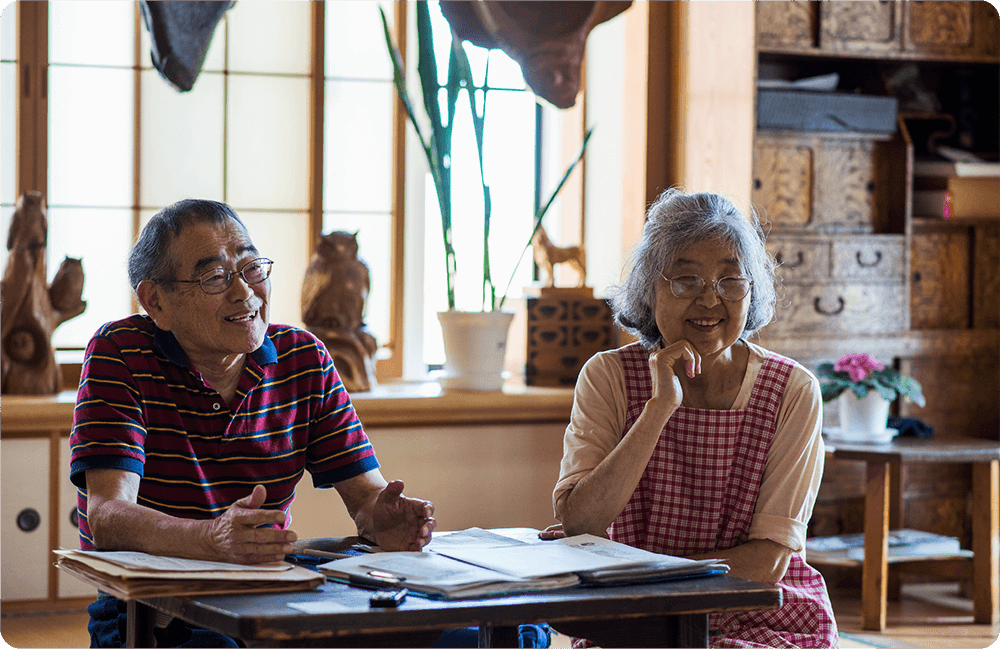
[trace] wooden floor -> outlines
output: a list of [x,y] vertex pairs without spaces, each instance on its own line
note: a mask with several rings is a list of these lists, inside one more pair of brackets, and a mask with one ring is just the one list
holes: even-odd
[[[888,629],[881,634],[860,630],[861,605],[858,591],[835,591],[831,593],[838,624],[843,637],[842,647],[934,648],[979,649],[992,646],[1000,635],[1000,625],[972,625],[972,601],[957,597],[957,584],[912,584],[904,587],[903,598],[898,602],[890,602],[888,608]],[[6,615],[0,619],[0,634],[8,646],[17,648],[40,647],[56,648],[89,647],[89,636],[86,629],[88,617],[85,611],[53,614]],[[553,647],[569,647],[568,639],[560,636],[553,638]]]

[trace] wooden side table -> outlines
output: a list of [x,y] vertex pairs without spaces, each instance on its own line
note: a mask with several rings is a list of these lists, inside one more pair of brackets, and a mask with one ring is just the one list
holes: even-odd
[[890,443],[875,445],[828,442],[827,449],[838,459],[866,461],[866,474],[862,608],[862,627],[867,630],[882,631],[886,627],[888,531],[902,526],[900,468],[902,462],[973,463],[973,506],[972,557],[974,617],[975,623],[992,624],[1000,622],[1000,606],[998,596],[1000,589],[1000,477],[1000,442],[969,438],[942,440],[936,439],[898,438]]

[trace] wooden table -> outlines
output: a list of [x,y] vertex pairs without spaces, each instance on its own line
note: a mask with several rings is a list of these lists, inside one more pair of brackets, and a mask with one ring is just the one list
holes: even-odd
[[[426,646],[448,628],[479,626],[479,647],[518,647],[517,624],[547,622],[560,633],[592,639],[601,646],[708,647],[708,613],[776,609],[782,602],[778,587],[721,575],[629,586],[579,588],[479,600],[437,601],[410,595],[399,609],[370,609],[368,600],[372,592],[329,581],[318,590],[294,593],[158,598],[129,601],[127,646],[152,646],[150,612],[155,609],[240,640],[248,646],[406,646]],[[287,606],[289,602],[331,602],[338,610],[321,613],[305,613]]]
[[992,624],[1000,620],[998,597],[1000,589],[1000,570],[997,565],[1000,552],[1000,500],[998,489],[1000,470],[1000,442],[968,438],[938,439],[898,438],[890,443],[877,445],[828,442],[826,447],[838,459],[866,461],[865,519],[864,528],[865,540],[862,585],[862,628],[882,631],[886,626],[888,531],[902,527],[900,468],[902,462],[971,463],[973,467],[973,503],[972,558],[974,617],[975,623]]

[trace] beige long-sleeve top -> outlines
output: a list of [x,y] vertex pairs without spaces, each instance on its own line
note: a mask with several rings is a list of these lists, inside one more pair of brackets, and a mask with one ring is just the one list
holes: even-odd
[[[807,523],[812,513],[824,468],[824,446],[821,435],[822,421],[822,403],[819,383],[815,376],[800,364],[795,363],[779,405],[775,434],[767,456],[762,481],[749,532],[749,539],[769,539],[798,552],[804,548]],[[563,498],[613,450],[625,432],[627,401],[622,363],[618,354],[612,350],[598,353],[585,364],[577,381],[571,420],[564,437],[564,449],[559,478],[553,493],[553,505]],[[746,408],[757,376],[767,352],[759,346],[747,343],[750,351],[746,374],[732,409]]]

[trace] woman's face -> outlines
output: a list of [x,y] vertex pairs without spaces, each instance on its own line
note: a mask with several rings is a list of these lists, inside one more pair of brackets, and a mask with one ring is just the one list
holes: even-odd
[[657,282],[654,309],[657,325],[666,345],[686,338],[702,356],[717,354],[732,346],[739,338],[746,325],[750,301],[750,292],[742,299],[734,301],[722,299],[713,288],[715,282],[725,278],[744,277],[734,253],[728,244],[715,240],[703,240],[684,250],[673,265],[662,270],[663,276],[670,279],[688,276],[698,276],[704,280],[705,286],[698,296],[679,298],[671,291],[671,282],[659,277]]

